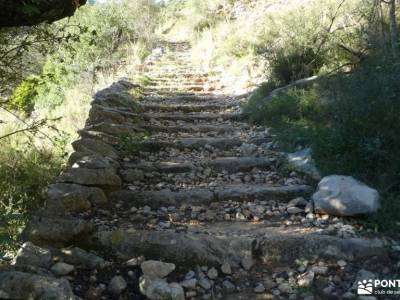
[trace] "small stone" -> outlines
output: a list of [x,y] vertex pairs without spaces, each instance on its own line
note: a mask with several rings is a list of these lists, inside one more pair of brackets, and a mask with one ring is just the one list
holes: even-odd
[[313,272],[318,275],[326,275],[328,271],[328,267],[324,266],[313,266],[312,269]]
[[232,272],[230,264],[228,262],[224,262],[221,267],[221,270],[223,274],[228,275],[232,274]]
[[185,300],[184,291],[182,287],[177,283],[171,283],[170,285],[169,283],[170,293],[170,298],[174,300]]
[[245,270],[249,271],[253,266],[254,265],[254,261],[251,256],[246,256],[241,260],[241,264]]
[[323,289],[323,293],[328,295],[332,294],[334,287],[331,285],[327,286],[327,287]]
[[104,291],[104,289],[97,287],[90,287],[87,291],[85,295],[85,299],[88,300],[96,300],[101,299],[102,295]]
[[95,268],[103,266],[105,263],[104,259],[92,253],[86,251],[77,247],[75,247],[71,249],[66,249],[62,250],[63,253],[65,257],[64,258],[65,261],[73,265],[81,265],[90,269],[95,269]]
[[211,279],[216,279],[218,276],[218,272],[214,267],[212,268],[209,270],[208,269],[207,276]]
[[195,273],[193,270],[190,270],[190,272],[189,270],[185,276],[185,280],[191,279],[195,277],[196,274]]
[[241,221],[246,221],[246,218],[244,214],[239,212],[237,213],[236,214],[236,220]]
[[292,290],[291,286],[287,283],[281,283],[278,287],[279,291],[284,294],[288,294],[292,292]]
[[265,288],[263,284],[262,283],[258,283],[260,284],[257,284],[253,291],[256,293],[263,293],[265,292]]
[[309,202],[302,197],[298,197],[292,200],[288,203],[287,207],[300,207],[304,208],[308,203]]
[[304,211],[303,209],[296,207],[289,207],[288,209],[287,207],[287,212],[290,214],[296,214],[303,213]]
[[197,292],[195,291],[190,291],[186,292],[186,298],[190,298],[195,297],[197,296]]
[[251,144],[243,143],[239,148],[240,152],[244,154],[246,156],[250,156],[256,152],[258,148],[255,144]]
[[136,257],[129,260],[125,262],[125,265],[131,267],[136,267],[140,265],[145,261],[145,257],[143,256],[138,256],[140,257]]
[[315,274],[313,271],[311,271],[300,275],[298,278],[297,283],[299,287],[310,287],[312,284],[314,280]]
[[177,283],[168,284],[165,279],[155,278],[153,279],[145,275],[139,278],[139,283],[140,291],[150,300],[170,299],[179,300],[184,300],[185,296],[183,288]]
[[194,279],[189,279],[185,280],[180,283],[184,288],[191,289],[195,289],[198,281],[196,280],[198,279],[192,278]]
[[236,290],[235,285],[234,285],[228,280],[224,280],[222,284],[223,290],[227,293],[232,293]]
[[121,276],[116,276],[114,277],[113,277],[108,286],[108,289],[111,294],[116,295],[120,295],[127,287],[127,283],[123,277]]
[[200,286],[206,290],[212,289],[211,288],[212,284],[211,283],[207,278],[203,278],[198,281],[199,286]]
[[339,267],[343,267],[342,268],[346,266],[347,264],[347,262],[343,260],[339,260],[337,263]]
[[160,261],[148,260],[150,261],[146,261],[141,264],[141,268],[143,272],[143,274],[151,278],[163,278],[170,274],[171,272],[175,270],[176,267],[175,264],[169,263],[165,263]]
[[75,267],[72,265],[61,262],[59,262],[52,266],[51,271],[57,276],[63,276],[67,275],[75,270]]

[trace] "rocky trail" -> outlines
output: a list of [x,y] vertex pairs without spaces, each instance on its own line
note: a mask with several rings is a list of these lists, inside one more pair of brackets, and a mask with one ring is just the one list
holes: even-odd
[[388,238],[375,236],[361,227],[356,219],[334,217],[314,213],[310,199],[317,184],[305,175],[287,168],[284,155],[277,149],[268,131],[240,121],[240,106],[247,98],[230,95],[218,80],[219,74],[207,74],[198,70],[190,62],[189,46],[184,43],[163,43],[140,69],[147,82],[141,85],[123,80],[96,94],[85,128],[80,131],[81,138],[73,143],[74,151],[66,169],[49,188],[46,206],[33,217],[23,235],[25,243],[11,265],[2,267],[0,274],[0,298],[12,299],[97,299],[352,299],[357,297],[354,283],[361,279],[390,278],[396,275],[400,247]]

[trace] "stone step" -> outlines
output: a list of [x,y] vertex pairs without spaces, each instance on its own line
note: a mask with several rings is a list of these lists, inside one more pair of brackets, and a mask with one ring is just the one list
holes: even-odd
[[144,255],[148,258],[172,262],[178,265],[191,267],[195,265],[220,267],[224,262],[233,265],[238,265],[245,258],[250,258],[255,262],[263,264],[265,268],[280,266],[293,266],[298,259],[310,259],[315,257],[336,260],[342,259],[348,261],[360,260],[378,256],[383,260],[387,258],[388,254],[381,241],[358,237],[354,238],[343,238],[319,233],[315,230],[305,229],[301,227],[269,227],[263,224],[239,223],[232,229],[232,223],[221,222],[205,225],[197,224],[189,225],[189,232],[158,231],[127,229],[97,232],[91,239],[91,243],[94,247],[108,250],[128,259],[140,255]]
[[231,133],[239,130],[243,130],[248,129],[249,126],[242,126],[241,128],[235,127],[232,125],[204,125],[200,124],[196,125],[188,124],[180,124],[175,126],[165,125],[161,125],[143,124],[139,127],[150,132],[154,132],[177,133],[206,133],[213,132],[222,134],[225,133]]
[[213,89],[207,88],[204,86],[184,87],[180,86],[176,87],[161,87],[157,86],[155,87],[147,87],[144,93],[156,93],[163,94],[170,93],[174,95],[179,94],[183,95],[189,93],[196,93],[194,92],[204,93]]
[[121,137],[133,135],[140,133],[154,134],[159,133],[169,133],[173,134],[186,133],[216,133],[221,134],[237,132],[238,131],[248,129],[249,125],[241,125],[241,127],[223,124],[219,125],[187,124],[168,125],[158,124],[149,124],[145,122],[135,122],[132,120],[131,122],[121,123],[102,122],[94,124],[90,124],[78,132],[81,134],[84,132],[93,131],[104,133],[117,137]]
[[144,104],[140,105],[142,111],[147,112],[151,111],[162,112],[175,112],[179,111],[186,112],[198,112],[211,111],[209,112],[227,110],[227,109],[235,107],[235,105],[233,104],[221,105],[222,104],[196,105],[186,105],[168,104],[170,105],[162,104]]
[[208,122],[219,120],[223,121],[232,120],[238,119],[240,115],[233,113],[220,113],[222,114],[214,113],[159,113],[157,114],[146,114],[145,117],[148,118],[171,121],[182,121],[189,122],[206,121],[210,121]]
[[173,192],[169,190],[151,191],[143,191],[143,192],[124,190],[117,191],[110,194],[111,201],[128,201],[131,205],[138,206],[143,206],[147,205],[153,208],[173,206],[180,206],[184,204],[191,205],[208,205],[213,202],[230,200],[235,201],[251,201],[259,199],[272,200],[288,201],[301,196],[306,197],[310,196],[313,191],[312,187],[304,185],[282,186],[258,185],[249,185],[244,184],[240,185],[229,185],[214,187],[212,191],[210,188],[199,188],[188,190],[184,190]]
[[126,123],[130,122],[134,123],[141,119],[148,121],[153,120],[178,121],[191,122],[204,121],[208,121],[210,122],[219,120],[222,121],[233,120],[237,120],[240,118],[240,114],[228,113],[221,113],[223,114],[214,113],[162,113],[140,114],[106,107],[99,105],[93,105],[90,111],[90,120],[92,123],[88,125],[92,125],[95,121],[97,123],[101,122],[108,121],[116,123]]
[[[262,170],[271,167],[276,161],[265,157],[222,157],[198,163],[203,168],[209,168],[217,172],[227,171],[228,173],[245,172],[250,171],[255,168]],[[168,162],[150,162],[128,163],[123,163],[122,168],[127,170],[134,169],[142,170],[144,172],[151,172],[155,171],[165,173],[185,173],[197,169],[196,165],[192,163],[166,161]]]
[[151,78],[193,78],[206,77],[210,75],[207,73],[197,73],[179,72],[158,72],[152,71],[154,72],[149,72],[145,74]]
[[212,87],[204,85],[193,85],[188,84],[184,85],[176,84],[178,85],[156,85],[146,88],[147,93],[148,92],[155,92],[153,91],[163,92],[178,91],[178,92],[191,91],[189,92],[196,91],[203,91],[208,90]]
[[199,149],[203,148],[207,145],[221,150],[225,150],[230,149],[236,146],[240,146],[243,142],[243,140],[239,138],[181,138],[177,139],[168,141],[154,140],[145,141],[143,144],[143,149],[150,151],[157,151],[161,149],[169,148],[186,149]]
[[146,97],[147,101],[156,103],[161,102],[165,104],[175,104],[188,103],[197,104],[201,103],[206,104],[208,103],[225,105],[231,103],[239,103],[235,98],[227,96],[223,96],[211,94],[207,94],[205,95],[189,95],[173,96],[169,97],[165,96],[150,96]]

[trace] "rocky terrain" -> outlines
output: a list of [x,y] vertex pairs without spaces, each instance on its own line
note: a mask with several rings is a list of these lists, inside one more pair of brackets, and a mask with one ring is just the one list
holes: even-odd
[[277,149],[272,137],[265,128],[255,127],[240,121],[240,106],[247,98],[229,95],[218,79],[219,74],[203,74],[190,64],[189,46],[183,43],[162,43],[140,69],[147,83],[139,84],[123,79],[95,96],[86,126],[80,132],[81,138],[72,144],[75,151],[70,157],[69,165],[48,189],[46,206],[33,217],[23,235],[24,244],[11,264],[2,266],[0,274],[0,297],[7,299],[305,299],[355,299],[357,282],[363,279],[396,278],[400,247],[393,239],[376,236],[362,227],[356,219],[340,217],[377,210],[377,196],[375,192],[353,180],[351,188],[335,183],[350,193],[363,193],[359,205],[352,205],[356,198],[351,198],[345,207],[327,205],[324,200],[331,181],[348,182],[349,178],[329,178],[319,185],[319,193],[315,194],[317,181],[312,177],[289,166],[285,155]]

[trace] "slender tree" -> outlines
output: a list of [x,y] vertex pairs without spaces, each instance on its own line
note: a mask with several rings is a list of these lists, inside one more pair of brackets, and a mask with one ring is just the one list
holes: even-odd
[[398,32],[396,16],[396,0],[391,0],[389,4],[390,6],[389,12],[390,18],[390,26],[391,40],[392,52],[395,59],[399,58],[398,57]]

